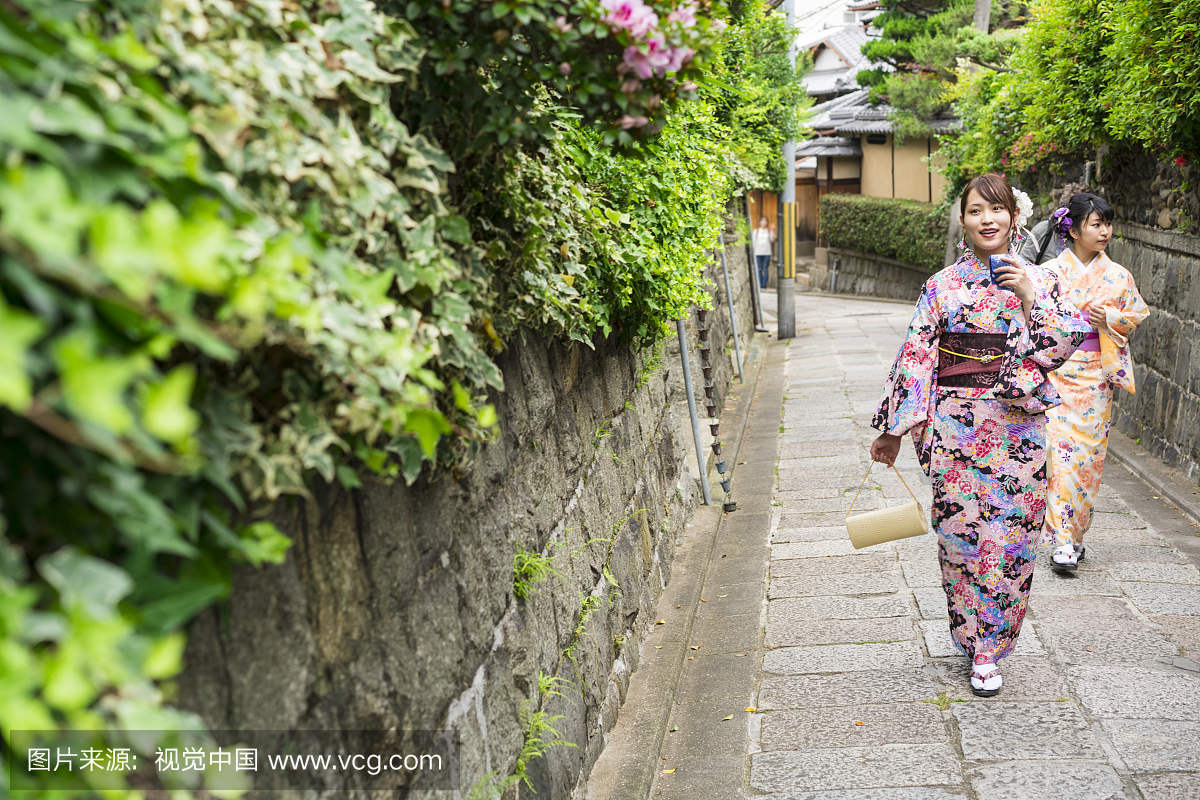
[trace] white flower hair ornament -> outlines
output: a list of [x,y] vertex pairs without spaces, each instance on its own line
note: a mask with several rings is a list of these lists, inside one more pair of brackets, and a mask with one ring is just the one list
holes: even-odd
[[1019,243],[1032,235],[1025,226],[1032,217],[1033,205],[1029,196],[1019,189],[1013,188],[1012,190],[1016,203],[1018,213],[1012,231],[1012,243],[1014,247]]

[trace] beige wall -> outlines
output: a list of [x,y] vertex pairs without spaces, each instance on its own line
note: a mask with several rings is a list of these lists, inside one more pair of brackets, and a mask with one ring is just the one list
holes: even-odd
[[[858,158],[850,157],[833,157],[833,179],[838,180],[859,178],[861,174],[861,166]],[[816,178],[820,181],[826,180],[827,171],[826,163],[829,157],[817,156]]]
[[863,135],[860,141],[863,154],[862,161],[862,194],[877,197],[892,197],[892,148],[890,134],[887,143],[874,145],[867,142],[867,136]]
[[910,139],[899,145],[894,143],[893,137],[889,133],[886,144],[871,145],[864,134],[860,140],[863,153],[862,162],[862,194],[880,197],[895,197],[929,202],[938,200],[945,183],[944,175],[930,169],[922,160],[932,151],[934,155],[933,162],[937,164],[937,142],[926,139]]
[[928,202],[930,198],[930,175],[928,167],[922,161],[929,153],[930,142],[926,138],[906,140],[903,145],[897,144],[895,148],[894,180],[895,190],[895,197]]

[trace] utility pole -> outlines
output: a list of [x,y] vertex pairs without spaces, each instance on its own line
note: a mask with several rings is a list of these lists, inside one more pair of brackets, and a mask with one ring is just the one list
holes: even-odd
[[991,0],[975,0],[974,8],[973,25],[976,29],[985,34],[989,32],[991,8]]
[[[786,180],[781,198],[780,224],[778,234],[779,248],[777,310],[778,336],[780,340],[793,338],[795,334],[795,236],[796,207],[795,198],[795,141],[788,141],[783,144],[782,153],[786,166]],[[789,28],[796,26],[795,0],[783,0]],[[796,61],[796,47],[794,37],[789,46],[789,61],[794,71]]]

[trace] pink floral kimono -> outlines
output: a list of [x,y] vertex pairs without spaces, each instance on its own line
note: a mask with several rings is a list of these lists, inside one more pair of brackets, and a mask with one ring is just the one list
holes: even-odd
[[[931,476],[934,498],[931,519],[939,539],[939,557],[953,640],[964,654],[999,660],[1009,654],[1017,639],[1026,608],[1046,503],[1045,412],[1060,401],[1047,375],[1071,355],[1090,329],[1060,291],[1055,274],[1035,265],[1026,265],[1036,296],[1027,325],[1018,297],[992,283],[989,271],[969,250],[958,261],[932,276],[924,286],[904,342],[887,381],[872,427],[891,434],[912,433],[923,469]],[[1003,353],[997,380],[988,388],[938,386],[939,341],[945,332],[999,334]]]
[[1078,308],[1088,304],[1105,307],[1108,331],[1099,331],[1098,350],[1081,349],[1049,377],[1062,399],[1062,404],[1047,414],[1049,458],[1049,504],[1045,520],[1045,542],[1058,546],[1081,542],[1090,526],[1095,499],[1100,486],[1110,428],[1114,386],[1135,393],[1133,366],[1127,339],[1150,312],[1138,292],[1131,274],[1102,252],[1086,266],[1068,249],[1047,266],[1056,270],[1068,299]]

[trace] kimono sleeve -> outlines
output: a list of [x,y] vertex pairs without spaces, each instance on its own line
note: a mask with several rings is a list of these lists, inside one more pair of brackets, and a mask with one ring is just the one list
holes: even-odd
[[937,349],[940,331],[940,317],[936,309],[936,289],[930,280],[924,285],[908,330],[884,387],[879,407],[871,423],[873,428],[889,434],[902,435],[911,431],[916,439],[920,437],[929,418],[936,377]]
[[1129,338],[1136,329],[1148,316],[1150,309],[1138,293],[1132,277],[1125,269],[1121,268],[1112,281],[1106,281],[1112,287],[1114,296],[1104,299],[1107,330],[1101,330],[1101,361],[1104,376],[1111,385],[1125,389],[1131,393],[1136,393],[1136,389],[1132,358],[1129,352]]
[[1141,297],[1128,271],[1122,270],[1121,280],[1117,281],[1117,294],[1115,306],[1111,305],[1106,306],[1106,320],[1109,336],[1117,346],[1123,348],[1127,346],[1129,337],[1133,332],[1149,315],[1150,309]]

